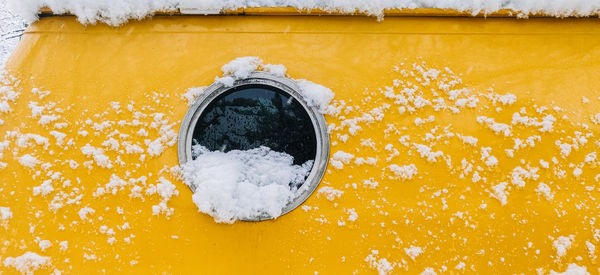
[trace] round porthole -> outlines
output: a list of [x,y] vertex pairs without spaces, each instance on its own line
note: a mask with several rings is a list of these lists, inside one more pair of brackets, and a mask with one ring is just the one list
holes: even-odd
[[230,88],[218,83],[213,84],[197,97],[183,119],[178,142],[178,158],[188,185],[194,193],[194,201],[202,211],[225,222],[236,220],[257,221],[270,219],[290,212],[304,202],[317,187],[326,169],[329,152],[329,141],[325,119],[317,109],[306,103],[295,81],[263,72],[253,72],[249,78],[236,80]]

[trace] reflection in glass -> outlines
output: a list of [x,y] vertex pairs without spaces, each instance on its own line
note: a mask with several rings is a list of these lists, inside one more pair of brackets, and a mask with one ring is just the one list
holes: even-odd
[[201,115],[195,127],[193,137],[195,144],[199,144],[212,151],[248,150],[263,146],[269,147],[272,151],[284,152],[294,157],[294,164],[301,165],[310,160],[314,160],[316,156],[316,137],[312,122],[307,112],[298,101],[288,94],[273,87],[261,85],[245,85],[233,89],[221,95],[210,103]]

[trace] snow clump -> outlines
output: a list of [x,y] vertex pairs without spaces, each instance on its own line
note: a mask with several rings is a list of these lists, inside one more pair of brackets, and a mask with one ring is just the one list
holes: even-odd
[[0,225],[7,226],[9,220],[12,219],[13,215],[13,214],[10,208],[8,207],[0,207]]
[[221,69],[224,74],[224,77],[216,77],[215,80],[216,83],[220,83],[227,87],[232,87],[235,80],[244,79],[248,78],[252,72],[257,71],[259,66],[262,64],[262,60],[257,57],[251,56],[244,57],[240,57],[233,60],[227,64],[223,65]]
[[338,151],[332,156],[331,161],[332,166],[336,168],[337,169],[343,169],[344,165],[345,164],[349,164],[350,162],[354,157],[354,155],[352,154],[341,151]]
[[20,157],[19,156],[18,162],[23,166],[30,168],[35,168],[40,162],[38,159],[30,154],[26,154]]
[[184,180],[194,191],[192,198],[199,211],[211,215],[218,223],[232,223],[238,220],[245,220],[263,218],[275,218],[281,215],[283,208],[295,197],[295,192],[304,182],[312,167],[313,161],[308,161],[302,165],[294,165],[292,156],[282,152],[277,152],[263,146],[248,150],[232,150],[228,152],[211,151],[200,145],[194,145],[192,151],[195,158],[182,166]]
[[549,274],[552,275],[562,275],[560,274],[567,275],[589,275],[590,273],[588,272],[586,267],[582,267],[577,265],[577,264],[572,263],[568,265],[567,269],[563,272],[556,272],[553,270],[551,270]]
[[401,166],[394,164],[393,164],[388,166],[388,167],[394,174],[396,179],[408,180],[412,179],[414,175],[418,174],[418,170],[414,164],[405,165]]
[[18,271],[23,274],[33,274],[37,270],[41,268],[50,264],[50,257],[41,256],[33,252],[27,252],[22,255],[17,257],[8,257],[4,259],[4,266],[9,267],[13,267]]
[[[216,77],[214,82],[222,84],[226,87],[232,87],[237,80],[249,78],[253,72],[258,71],[266,72],[279,77],[284,77],[287,69],[282,65],[264,64],[260,58],[253,56],[246,56],[237,58],[222,66],[223,77]],[[316,107],[320,112],[325,112],[331,101],[335,95],[329,88],[304,79],[290,79],[296,83],[303,98],[309,106]],[[190,89],[182,96],[192,102],[195,97],[203,91],[196,88]]]
[[559,236],[553,243],[553,247],[555,248],[558,258],[561,258],[566,255],[568,249],[570,249],[572,241],[571,237]]
[[334,201],[335,199],[340,197],[342,196],[344,192],[340,190],[338,190],[332,187],[326,186],[319,189],[318,194],[319,197],[324,197],[328,200],[330,201]]
[[423,249],[421,247],[413,246],[412,245],[408,248],[404,248],[405,253],[414,261],[416,257],[417,257],[423,253]]
[[303,79],[297,79],[296,82],[300,88],[300,91],[310,106],[316,107],[323,112],[329,104],[329,102],[334,98],[334,93],[328,88],[319,84],[314,83],[310,81]]
[[365,262],[367,262],[370,268],[376,269],[379,275],[384,275],[392,273],[395,264],[394,263],[390,263],[386,258],[381,258],[379,255],[379,251],[377,250],[372,250],[370,254],[365,258]]

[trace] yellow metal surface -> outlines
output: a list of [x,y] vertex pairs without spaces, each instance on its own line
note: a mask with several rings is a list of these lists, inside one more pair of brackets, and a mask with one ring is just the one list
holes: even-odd
[[[594,19],[507,19],[410,17],[387,18],[382,22],[363,17],[160,16],[116,28],[103,25],[81,26],[74,17],[46,17],[30,26],[8,64],[9,73],[17,78],[19,97],[9,104],[13,111],[1,114],[0,130],[9,143],[2,155],[8,166],[0,171],[0,206],[10,206],[13,216],[0,227],[0,261],[31,251],[50,258],[51,263],[38,270],[42,273],[137,273],[280,274],[337,273],[342,274],[386,271],[384,258],[396,273],[420,273],[430,267],[438,273],[524,273],[564,271],[571,262],[598,273],[597,251],[586,245],[600,246],[598,160],[585,161],[587,154],[598,151],[600,130],[590,117],[600,111],[600,22]],[[337,198],[315,193],[304,204],[312,208],[298,209],[275,220],[255,223],[216,224],[211,217],[198,212],[191,199],[192,192],[167,169],[177,165],[176,149],[167,137],[161,141],[166,150],[156,157],[149,153],[146,145],[170,130],[176,132],[189,105],[180,97],[188,88],[211,85],[223,65],[240,56],[258,56],[268,63],[285,65],[291,78],[307,79],[333,89],[337,105],[354,106],[326,116],[327,122],[338,127],[331,132],[331,154],[342,151],[364,158],[377,158],[376,165],[348,163],[340,170],[330,166],[321,184],[344,192]],[[433,99],[440,97],[453,104],[445,85],[454,90],[465,88],[479,100],[477,107],[435,111]],[[387,86],[397,94],[416,85],[430,104],[411,112],[398,109],[403,104],[384,96]],[[179,194],[166,202],[174,213],[154,215],[152,207],[161,203],[160,195],[146,193],[161,177],[176,184]],[[556,118],[551,132],[539,132],[540,126],[512,125],[512,117],[523,108],[539,121],[548,113]],[[386,109],[383,119],[354,121],[361,129],[351,136],[347,121],[379,107]],[[389,165],[415,165],[419,172],[408,180],[391,172]],[[495,132],[476,118],[485,116],[510,126],[510,135]],[[103,149],[112,166],[82,151],[86,144]],[[517,103],[488,100],[492,87],[495,94],[516,94]],[[412,143],[425,144],[444,155],[428,159]],[[33,141],[22,143],[28,132],[48,137],[48,146]],[[18,162],[27,153],[41,161],[33,169]],[[439,68],[439,75],[428,83],[420,68]],[[525,141],[534,135],[534,146],[515,147],[515,137]],[[144,153],[125,153],[126,144],[139,144]],[[45,195],[37,187],[49,179],[54,190]],[[529,172],[536,167],[536,176],[514,175],[516,166]],[[477,137],[476,146],[462,142],[456,135]],[[548,196],[536,191],[541,181],[551,188]],[[561,257],[559,236],[571,240]],[[489,147],[498,164],[491,163],[481,147]],[[556,141],[572,145],[569,154],[562,153]],[[68,135],[61,144],[50,131],[57,131]],[[404,249],[420,246],[422,253],[413,256]],[[17,271],[13,266],[0,266],[6,275]],[[53,246],[42,250],[40,240],[49,240]],[[494,193],[502,182],[507,182],[504,192]],[[31,106],[46,106],[38,116]],[[109,136],[120,142],[112,151]],[[363,184],[367,180],[379,182],[375,188]],[[353,208],[359,218],[348,219]],[[83,207],[95,210],[82,216]],[[32,88],[50,92],[46,97]],[[483,178],[475,181],[474,170]],[[138,196],[133,186],[142,187]],[[545,169],[539,160],[550,163]],[[143,127],[149,135],[138,132]]]

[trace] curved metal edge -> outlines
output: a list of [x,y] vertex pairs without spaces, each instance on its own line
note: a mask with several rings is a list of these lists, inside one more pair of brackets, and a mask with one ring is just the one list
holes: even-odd
[[[317,141],[317,154],[311,171],[305,182],[296,192],[293,200],[284,207],[281,214],[276,217],[266,215],[250,219],[242,219],[245,221],[261,221],[274,219],[290,212],[306,201],[316,189],[320,183],[325,173],[329,161],[330,143],[327,124],[324,116],[316,107],[309,105],[300,92],[300,88],[292,79],[276,76],[269,73],[256,71],[250,74],[249,78],[236,80],[232,87],[226,87],[220,83],[214,83],[207,88],[204,92],[195,99],[183,118],[179,133],[178,142],[178,155],[179,165],[182,166],[193,158],[191,150],[194,126],[202,113],[206,108],[215,98],[231,89],[241,86],[252,84],[260,84],[275,87],[289,94],[300,102],[311,118]],[[194,192],[196,186],[187,186]]]

